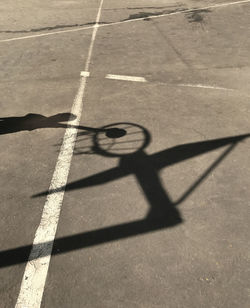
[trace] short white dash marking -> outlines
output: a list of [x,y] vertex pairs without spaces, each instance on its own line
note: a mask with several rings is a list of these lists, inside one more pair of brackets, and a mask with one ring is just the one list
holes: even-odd
[[130,76],[120,75],[107,74],[105,78],[109,79],[120,80],[126,81],[143,82],[147,82],[147,80],[143,77]]
[[[57,191],[56,193],[48,194],[44,207],[40,224],[37,229],[33,243],[33,246],[24,273],[18,298],[16,304],[15,308],[39,308],[41,304],[43,294],[52,251],[53,245],[58,223],[65,190],[60,188],[66,185],[72,157],[78,129],[69,125],[66,130],[56,165],[51,182],[49,190]],[[78,126],[80,121],[83,103],[83,99],[87,82],[86,78],[82,77],[80,81],[80,85],[71,110],[72,114],[76,115],[76,118],[69,123]],[[103,3],[103,0],[101,0],[100,3],[96,20],[96,25],[93,30],[85,67],[85,71],[88,71],[99,22]]]
[[83,70],[80,74],[81,77],[89,77],[90,76],[90,72],[84,71]]

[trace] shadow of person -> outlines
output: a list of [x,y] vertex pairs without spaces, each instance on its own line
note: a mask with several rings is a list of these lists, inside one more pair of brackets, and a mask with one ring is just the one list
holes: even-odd
[[62,122],[66,122],[70,120],[75,120],[76,116],[70,113],[61,113],[48,117],[38,114],[30,113],[22,117],[10,117],[0,118],[0,134],[6,134],[15,133],[21,131],[31,131],[36,129],[47,128],[57,128],[59,127],[66,128],[68,124],[59,123]]

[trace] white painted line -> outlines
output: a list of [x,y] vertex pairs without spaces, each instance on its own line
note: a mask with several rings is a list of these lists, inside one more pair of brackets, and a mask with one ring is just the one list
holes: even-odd
[[201,88],[208,89],[221,90],[230,91],[234,91],[234,89],[227,88],[215,86],[208,85],[196,84],[178,84],[178,86],[183,87]]
[[[179,11],[167,13],[159,15],[144,17],[118,22],[113,23],[112,25],[118,24],[131,22],[140,21],[147,19],[149,20],[152,19],[160,18],[175,15],[184,14],[190,12],[200,11],[209,9],[216,8],[225,7],[235,5],[250,3],[250,0],[242,0],[240,1],[239,1],[224,3],[217,4],[204,7],[197,8],[185,9]],[[112,24],[110,24],[105,24],[101,26],[108,26]]]
[[80,74],[81,77],[89,77],[90,76],[90,72],[84,71],[83,70]]
[[[138,21],[142,21],[146,19],[153,19],[165,17],[174,15],[183,14],[190,12],[192,12],[209,9],[224,7],[235,5],[245,4],[250,3],[250,0],[243,0],[239,1],[225,3],[222,3],[204,7],[187,9],[184,9],[180,11],[167,13],[159,15],[144,17],[116,22],[110,22],[112,23],[98,25],[98,27],[105,27],[117,25],[134,22]],[[52,35],[62,34],[66,33],[82,31],[92,29],[96,26],[84,26],[75,29],[71,29],[46,33],[41,34],[18,37],[17,37],[1,40],[0,39],[0,43],[15,41],[29,39],[35,38],[44,37]]]
[[[223,87],[216,86],[203,84],[187,84],[181,83],[177,84],[173,83],[155,82],[154,81],[152,82],[148,81],[145,77],[131,76],[123,75],[111,74],[107,74],[105,77],[106,79],[117,80],[125,81],[142,82],[152,83],[165,85],[169,86],[180,87],[202,88],[203,89],[221,90],[226,91],[236,91],[236,89],[227,88]],[[81,74],[82,77],[88,77],[90,76],[90,72],[86,71],[82,71]],[[96,78],[99,79],[101,78]]]
[[[78,126],[80,121],[82,110],[84,93],[87,82],[86,77],[81,77],[80,81],[80,85],[72,107],[71,113],[75,115],[76,117],[66,129],[63,141],[53,175],[49,190],[57,191],[56,193],[48,194],[44,207],[40,224],[36,232],[30,257],[25,269],[17,302],[15,308],[38,308],[40,307],[45,284],[50,261],[53,244],[56,232],[65,190],[60,188],[66,185],[77,133],[77,129],[70,126],[71,125]],[[89,71],[90,61],[98,27],[97,23],[99,22],[103,3],[103,0],[101,0],[100,3],[96,20],[96,26],[95,26],[92,34],[91,41],[85,66],[85,71]]]
[[121,75],[117,75],[107,74],[105,78],[109,79],[120,80],[128,81],[141,82],[147,82],[147,80],[143,77],[129,76]]
[[23,36],[17,37],[1,40],[0,39],[0,43],[15,41],[23,40],[28,39],[36,38],[45,37],[53,35],[62,34],[66,33],[75,32],[92,29],[95,27],[93,26],[89,26],[85,27],[80,27],[75,29],[71,29],[59,31],[55,31],[47,33],[38,34],[34,35]]

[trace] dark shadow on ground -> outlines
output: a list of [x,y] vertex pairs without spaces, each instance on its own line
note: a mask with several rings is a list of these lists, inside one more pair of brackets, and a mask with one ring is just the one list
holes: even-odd
[[139,12],[134,14],[130,14],[128,18],[121,20],[122,21],[126,21],[136,19],[141,19],[145,18],[145,20],[150,20],[150,17],[156,17],[156,16],[172,14],[178,12],[184,12],[188,9],[182,8],[177,8],[175,9],[169,9],[156,12]]
[[203,22],[204,18],[204,14],[212,12],[210,9],[201,9],[197,8],[189,9],[181,6],[170,9],[165,9],[160,11],[150,12],[146,12],[144,11],[133,14],[130,14],[128,18],[121,20],[122,21],[126,21],[136,19],[141,19],[150,20],[151,17],[155,17],[163,15],[169,15],[177,13],[185,13],[187,17],[189,22],[196,22],[200,23]]
[[100,130],[99,128],[95,128],[78,125],[73,125],[62,123],[63,122],[73,121],[77,117],[71,113],[61,113],[48,117],[38,114],[30,113],[26,115],[21,117],[8,117],[0,118],[0,135],[20,132],[21,131],[30,131],[43,128],[65,128],[70,127],[91,132],[99,132]]
[[[143,150],[150,142],[150,133],[140,126],[146,133],[145,138],[139,150],[129,154],[114,154],[102,149],[99,145],[96,137],[101,131],[107,135],[107,131],[111,126],[100,128],[94,136],[93,147],[95,154],[107,156],[120,156],[120,162],[118,166],[108,170],[68,184],[64,187],[38,194],[33,197],[43,196],[47,194],[53,194],[65,189],[66,191],[86,188],[87,187],[99,185],[133,174],[139,183],[148,201],[150,208],[145,218],[126,223],[106,227],[66,237],[55,239],[52,254],[59,254],[130,237],[155,231],[178,225],[183,221],[181,215],[176,206],[185,200],[205,179],[233,149],[237,144],[250,136],[249,134],[180,145],[149,155]],[[173,202],[163,187],[158,173],[160,169],[164,168],[183,161],[226,146],[226,148],[223,152],[214,162],[186,191],[177,201]],[[32,245],[24,246],[0,252],[0,267],[5,267],[20,263],[27,262],[28,258],[32,260],[48,255],[48,247],[54,243],[46,242],[36,245],[36,254],[30,255]],[[111,136],[110,138],[116,138],[115,133]],[[121,137],[125,135],[119,133]]]
[[186,13],[187,18],[190,23],[202,23],[204,20],[204,14],[213,12],[209,9],[197,9]]
[[68,125],[59,122],[66,122],[75,118],[74,114],[68,113],[60,113],[53,116],[47,117],[39,114],[30,113],[26,115],[21,117],[10,117],[0,118],[0,134],[7,134],[14,133],[22,131],[30,131],[43,128],[54,128],[63,127],[64,129]]
[[87,22],[89,23],[85,23],[77,24],[79,23],[73,24],[64,24],[52,26],[44,27],[40,28],[36,28],[25,30],[1,30],[0,33],[14,33],[12,34],[21,33],[33,33],[45,31],[50,31],[54,30],[72,28],[76,28],[85,26],[89,26],[99,24],[97,25],[108,24],[105,22],[98,22],[100,23],[92,22]]

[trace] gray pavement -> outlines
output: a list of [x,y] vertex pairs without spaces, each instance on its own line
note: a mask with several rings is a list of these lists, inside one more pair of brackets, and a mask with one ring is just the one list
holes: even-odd
[[[250,68],[249,49],[250,3],[231,4],[238,1],[167,1],[163,0],[111,1],[104,0],[100,23],[94,45],[83,104],[83,111],[66,188],[51,260],[42,300],[41,307],[229,307],[249,307],[249,241],[250,159],[249,88]],[[0,23],[1,131],[1,198],[0,307],[13,307],[16,303],[29,254],[41,216],[62,141],[68,116],[79,86],[80,73],[84,68],[100,1],[28,1],[0,3],[3,18]],[[126,130],[126,135],[111,139],[103,132],[84,128],[99,128],[107,125]],[[113,80],[104,78],[108,74],[144,77],[148,82]],[[47,33],[55,34],[7,42],[2,40]],[[65,32],[87,26],[85,31]]]

